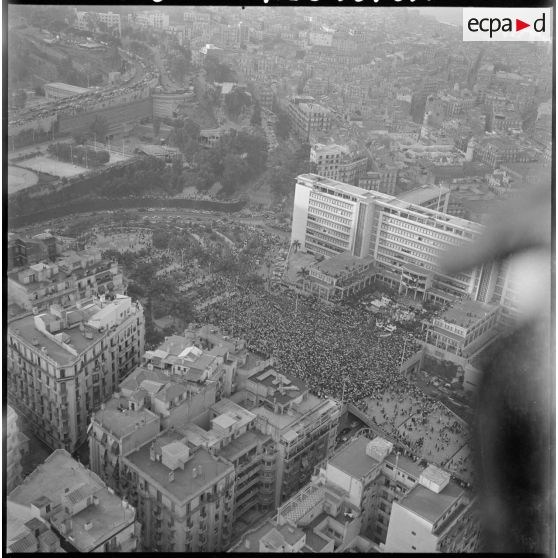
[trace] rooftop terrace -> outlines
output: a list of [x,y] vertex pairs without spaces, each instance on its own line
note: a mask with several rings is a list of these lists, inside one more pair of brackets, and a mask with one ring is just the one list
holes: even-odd
[[111,493],[97,475],[74,460],[68,452],[60,449],[56,450],[24,480],[23,484],[14,489],[9,495],[9,499],[20,504],[29,505],[41,498],[48,498],[55,506],[60,506],[60,511],[55,510],[57,524],[66,515],[62,507],[62,497],[68,488],[70,493],[78,489],[96,496],[99,503],[90,505],[80,512],[72,516],[71,535],[73,539],[72,544],[81,552],[90,552],[135,520],[135,511],[132,507],[124,508],[120,498]]

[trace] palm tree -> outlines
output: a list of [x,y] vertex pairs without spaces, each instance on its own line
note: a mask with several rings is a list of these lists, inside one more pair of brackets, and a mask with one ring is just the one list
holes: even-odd
[[292,242],[292,245],[291,245],[294,249],[296,254],[301,245],[300,241],[296,239]]
[[306,276],[307,277],[308,276],[310,272],[309,271],[306,267],[301,267],[297,272],[297,276],[301,278],[302,280],[303,283]]

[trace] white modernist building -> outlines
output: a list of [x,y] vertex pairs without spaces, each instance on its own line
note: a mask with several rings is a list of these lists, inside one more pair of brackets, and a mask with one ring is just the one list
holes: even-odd
[[294,203],[291,242],[298,241],[303,251],[330,257],[346,252],[361,258],[372,256],[376,272],[376,279],[384,282],[411,296],[442,302],[452,302],[462,298],[503,305],[502,319],[512,318],[515,312],[513,282],[510,278],[510,265],[489,263],[467,272],[452,276],[442,273],[438,266],[439,257],[451,246],[457,246],[473,240],[483,234],[484,226],[406,201],[391,195],[364,189],[313,174],[298,175]]

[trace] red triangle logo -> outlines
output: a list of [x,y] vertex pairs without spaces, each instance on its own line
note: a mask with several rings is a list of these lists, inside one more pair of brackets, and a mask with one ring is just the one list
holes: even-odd
[[530,24],[526,23],[525,22],[521,20],[516,18],[516,32],[521,30],[527,27],[530,27]]

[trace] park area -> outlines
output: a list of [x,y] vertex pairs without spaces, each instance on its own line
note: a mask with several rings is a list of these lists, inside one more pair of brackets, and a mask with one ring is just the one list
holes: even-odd
[[35,185],[38,181],[38,175],[29,170],[13,166],[8,166],[8,195]]

